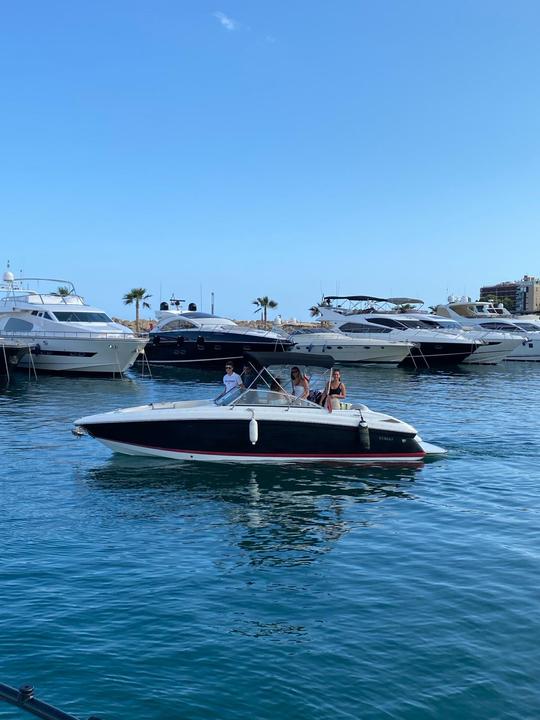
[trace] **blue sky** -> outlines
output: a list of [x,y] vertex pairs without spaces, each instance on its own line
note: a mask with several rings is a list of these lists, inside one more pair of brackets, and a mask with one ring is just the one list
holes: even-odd
[[477,295],[480,285],[540,273],[540,96],[538,91],[540,6],[537,2],[399,0],[319,2],[169,0],[22,1],[3,5],[0,27],[0,260],[27,275],[72,279],[88,300],[126,318],[133,314],[120,298],[133,287],[147,287],[154,307],[172,294],[208,305],[213,290],[218,312],[237,318],[253,317],[252,299],[265,294],[277,300],[282,316],[304,318],[323,292],[418,296],[430,304],[443,301],[448,293]]

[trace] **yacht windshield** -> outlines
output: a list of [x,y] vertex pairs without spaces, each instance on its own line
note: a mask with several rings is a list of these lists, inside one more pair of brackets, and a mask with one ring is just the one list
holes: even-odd
[[528,322],[515,322],[516,325],[524,330],[531,332],[536,332],[540,331],[540,325],[536,325],[532,323]]
[[403,324],[406,328],[413,329],[425,329],[430,326],[421,320],[405,319],[400,319],[399,322]]
[[430,319],[425,319],[421,321],[431,327],[434,327],[442,329],[450,329],[460,331],[461,327],[456,321],[452,320],[446,320],[436,319],[438,320]]
[[111,318],[104,313],[92,312],[65,312],[55,311],[54,314],[57,320],[61,322],[75,322],[79,323],[102,322],[112,322]]

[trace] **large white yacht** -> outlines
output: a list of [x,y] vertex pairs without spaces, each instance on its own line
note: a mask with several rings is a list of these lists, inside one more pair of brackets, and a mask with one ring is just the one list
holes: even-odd
[[461,363],[475,351],[481,343],[461,332],[452,333],[425,325],[417,314],[418,306],[422,305],[424,301],[411,298],[381,298],[363,295],[353,296],[326,296],[318,306],[320,317],[329,322],[340,331],[355,337],[377,337],[382,339],[406,341],[415,344],[409,354],[400,364],[404,366],[419,368],[449,366]]
[[435,312],[439,315],[454,320],[464,328],[480,329],[485,333],[497,333],[504,332],[520,340],[515,349],[504,359],[508,361],[540,361],[540,326],[535,321],[516,318],[501,304],[496,305],[489,301],[479,301],[475,302],[469,297],[456,298],[455,296],[449,296],[447,304],[436,305]]
[[136,335],[128,328],[112,320],[103,310],[86,304],[84,298],[76,293],[74,285],[70,281],[40,278],[21,278],[16,280],[9,269],[4,274],[1,289],[5,294],[0,300],[0,333],[4,338],[19,340],[35,346],[34,350],[21,358],[18,368],[31,367],[38,371],[74,375],[107,376],[119,376],[132,365],[148,341],[148,336]]
[[344,364],[382,364],[388,366],[396,366],[405,360],[414,346],[411,342],[365,337],[355,337],[336,330],[332,330],[322,327],[296,330],[289,337],[295,344],[293,350],[298,353],[303,353],[307,355],[311,353],[327,353],[333,356],[337,363]]

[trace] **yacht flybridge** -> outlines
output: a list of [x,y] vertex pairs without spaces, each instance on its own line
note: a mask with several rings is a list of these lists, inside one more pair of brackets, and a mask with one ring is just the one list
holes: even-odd
[[[237,389],[215,399],[157,403],[84,417],[75,421],[75,435],[89,434],[116,452],[184,460],[263,463],[302,462],[404,463],[420,462],[428,455],[443,455],[446,451],[423,441],[412,426],[394,417],[373,411],[364,405],[344,403],[332,411],[312,401],[290,395],[270,367],[298,366],[306,372],[306,359],[302,353],[252,353],[245,356],[256,376],[248,389]],[[335,361],[330,355],[312,355],[309,359],[309,367],[331,369]]]
[[32,366],[37,371],[75,375],[106,376],[119,376],[132,365],[148,340],[148,336],[136,335],[128,328],[114,321],[101,309],[87,305],[70,281],[40,278],[21,278],[16,280],[9,270],[4,273],[1,289],[5,294],[0,300],[0,334],[7,340],[16,340],[34,346],[32,353],[25,353],[18,364],[19,368]]
[[504,333],[506,337],[514,338],[516,345],[504,359],[508,361],[540,361],[540,324],[533,320],[513,316],[502,304],[495,304],[489,301],[473,301],[468,297],[457,298],[453,296],[449,296],[447,304],[437,305],[435,310],[438,315],[453,320],[466,330],[474,329],[482,332],[489,341],[493,341],[497,335]]
[[479,347],[480,343],[461,332],[446,332],[423,324],[417,313],[419,305],[423,304],[422,300],[402,297],[382,298],[365,295],[353,296],[326,296],[318,306],[321,319],[329,322],[342,332],[355,337],[377,337],[382,339],[407,341],[414,344],[409,354],[400,364],[409,367],[423,368],[455,365],[464,361]]
[[197,311],[193,303],[187,311],[180,308],[179,301],[171,299],[170,303],[163,302],[156,314],[157,324],[150,333],[150,341],[145,350],[145,360],[151,367],[166,366],[196,368],[222,368],[225,360],[237,361],[242,359],[245,352],[262,351],[282,352],[293,348],[293,342],[281,333],[242,326],[227,318]]

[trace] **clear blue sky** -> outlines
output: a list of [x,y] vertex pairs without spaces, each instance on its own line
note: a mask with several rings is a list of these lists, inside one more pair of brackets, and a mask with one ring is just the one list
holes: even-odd
[[217,311],[233,317],[252,317],[252,300],[263,293],[277,300],[283,317],[305,317],[322,292],[419,296],[429,304],[443,301],[448,293],[477,295],[480,285],[540,273],[540,42],[540,5],[537,1],[463,0],[306,1],[136,0],[22,0],[2,5],[0,56],[0,243],[3,267],[8,257],[16,273],[71,279],[88,300],[126,318],[134,312],[120,298],[133,287],[144,286],[152,295],[153,308],[172,293],[198,302],[202,291],[205,309],[214,290]]

